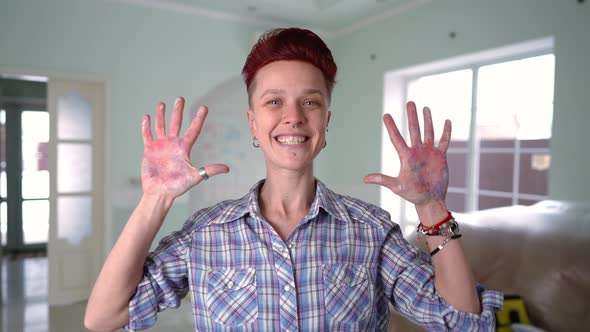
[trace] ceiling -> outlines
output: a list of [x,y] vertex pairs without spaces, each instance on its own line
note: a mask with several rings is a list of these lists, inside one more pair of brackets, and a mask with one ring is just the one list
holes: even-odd
[[259,23],[263,25],[298,26],[310,28],[326,35],[336,35],[352,31],[377,21],[409,11],[433,0],[116,0],[119,1],[152,7],[226,19]]

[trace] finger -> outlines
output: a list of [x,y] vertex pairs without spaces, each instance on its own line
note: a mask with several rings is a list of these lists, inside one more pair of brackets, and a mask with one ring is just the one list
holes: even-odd
[[152,143],[153,141],[152,133],[151,131],[150,116],[146,114],[143,118],[142,123],[142,134],[144,146],[146,146]]
[[429,145],[433,145],[434,143],[434,132],[431,111],[428,107],[423,108],[424,126],[424,144]]
[[203,125],[205,119],[208,113],[208,108],[205,106],[201,106],[197,111],[195,116],[191,122],[190,126],[187,130],[184,136],[185,141],[189,147],[189,148],[193,146],[196,140],[199,135]]
[[156,135],[157,139],[162,139],[166,137],[165,126],[165,104],[161,102],[159,102],[157,106],[156,113]]
[[443,132],[440,139],[438,147],[443,153],[446,153],[448,149],[451,140],[452,124],[450,120],[446,120],[444,126]]
[[384,186],[392,190],[395,194],[403,190],[403,185],[400,184],[398,178],[389,176],[379,173],[371,173],[364,177],[363,181],[368,184],[376,184]]
[[178,137],[182,124],[183,112],[185,101],[183,97],[177,97],[174,106],[170,124],[169,136],[174,137]]
[[386,113],[383,118],[384,123],[388,132],[390,139],[396,150],[400,155],[406,153],[408,147],[405,141],[401,135],[391,115]]
[[421,144],[421,139],[420,128],[415,103],[410,101],[406,105],[408,119],[409,131],[412,146],[417,146]]
[[[204,166],[205,171],[208,177],[210,178],[217,175],[227,173],[229,172],[229,166],[228,166],[224,164],[209,164],[211,165]],[[199,173],[198,169],[194,167],[193,178],[195,179],[196,183],[198,183],[205,180]]]

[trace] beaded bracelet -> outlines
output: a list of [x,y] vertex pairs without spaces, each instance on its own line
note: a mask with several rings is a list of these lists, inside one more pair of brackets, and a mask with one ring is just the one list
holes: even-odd
[[432,226],[424,226],[421,222],[418,226],[416,231],[417,231],[419,235],[436,236],[434,235],[444,236],[448,236],[459,233],[459,225],[453,217],[449,211],[448,215],[441,221]]
[[421,223],[418,225],[417,230],[423,234],[427,234],[429,231],[433,230],[438,229],[445,224],[450,221],[453,217],[450,211],[446,211],[449,213],[447,215],[444,219],[432,226],[426,226]]

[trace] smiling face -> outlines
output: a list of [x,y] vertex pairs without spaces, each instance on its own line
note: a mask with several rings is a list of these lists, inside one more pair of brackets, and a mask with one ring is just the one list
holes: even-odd
[[319,154],[325,142],[325,133],[330,119],[329,98],[324,77],[321,71],[309,63],[298,61],[277,61],[266,65],[257,72],[251,87],[250,108],[247,112],[251,134],[260,141],[260,146],[265,156],[268,171],[279,170],[288,170],[297,171],[312,170],[314,158]]

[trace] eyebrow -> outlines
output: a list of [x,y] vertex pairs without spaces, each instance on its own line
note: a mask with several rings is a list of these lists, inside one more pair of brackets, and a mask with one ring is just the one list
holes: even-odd
[[[286,90],[282,89],[271,89],[267,90],[260,96],[263,97],[268,94],[282,94],[286,93]],[[322,91],[319,89],[307,89],[303,91],[305,95],[306,94],[319,94],[323,96],[324,95]]]

